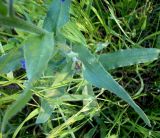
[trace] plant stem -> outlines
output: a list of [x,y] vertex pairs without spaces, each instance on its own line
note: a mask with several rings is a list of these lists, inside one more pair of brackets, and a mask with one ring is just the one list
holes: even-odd
[[13,8],[13,4],[14,0],[9,0],[8,11],[9,16],[11,16],[11,18],[14,14]]

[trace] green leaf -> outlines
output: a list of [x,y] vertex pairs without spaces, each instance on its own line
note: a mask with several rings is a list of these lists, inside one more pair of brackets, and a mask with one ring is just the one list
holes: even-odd
[[95,94],[94,93],[93,89],[91,84],[86,84],[82,92],[82,95],[86,96],[90,96],[94,97],[94,101],[92,98],[92,103],[91,101],[90,103],[91,99],[84,99],[83,102],[83,106],[86,106],[87,105],[86,109],[87,107],[86,111],[87,109],[87,111],[93,109],[98,109],[98,105]]
[[63,94],[63,95],[52,98],[50,98],[49,102],[50,104],[59,105],[64,104],[62,103],[67,102],[70,101],[68,102],[77,101],[83,101],[84,99],[87,100],[94,100],[94,97],[89,95],[85,95],[75,94]]
[[0,7],[1,5],[0,10],[0,17],[1,15],[6,16],[7,14],[7,7],[2,0],[0,0]]
[[142,63],[144,63],[156,60],[158,58],[160,51],[159,49],[151,48],[135,48],[133,49],[129,49],[118,51],[113,53],[103,54],[99,56],[99,60],[106,70],[113,69],[119,67],[129,66],[132,65]]
[[43,99],[42,98],[41,104],[41,108],[38,116],[36,120],[36,124],[44,123],[48,120],[51,115],[53,111],[53,109],[49,104],[47,100]]
[[124,89],[124,88],[117,83],[113,78],[104,68],[101,64],[102,63],[98,62],[96,58],[91,54],[87,48],[82,45],[75,45],[77,46],[73,46],[73,50],[79,54],[79,57],[83,64],[83,74],[85,79],[89,82],[95,86],[100,88],[104,88],[115,94],[119,97],[125,101],[134,108],[134,109],[140,116],[148,126],[152,126],[150,124],[150,122],[146,115],[143,111],[132,99],[129,95]]
[[11,103],[11,102],[16,100],[17,99],[19,95],[17,94],[13,94],[11,95],[7,95],[0,98],[0,106],[2,106],[2,105]]
[[58,31],[59,32],[60,29],[68,22],[69,18],[69,13],[71,0],[52,0],[52,2],[48,12],[47,15],[46,19],[45,19],[43,28],[50,32],[57,32],[55,33],[56,35]]
[[156,48],[159,48],[160,50],[160,35],[158,36],[157,37],[156,44]]
[[27,76],[29,80],[35,80],[39,78],[45,70],[51,57],[53,53],[54,45],[53,34],[47,33],[46,34],[39,36],[33,36],[29,38],[25,41],[24,48],[24,55],[26,64],[26,68]]
[[38,108],[34,110],[25,118],[25,119],[18,127],[14,132],[13,137],[11,138],[16,138],[16,137],[18,133],[21,129],[25,123],[37,115],[39,111]]
[[93,138],[97,130],[97,126],[92,128],[84,135],[84,138]]
[[[63,102],[68,101],[80,101],[86,99],[87,100],[88,99],[92,100],[95,98],[93,96],[87,95],[71,94],[65,94],[62,96],[57,98],[58,102],[60,99],[62,102],[65,101]],[[58,101],[58,99],[59,99],[59,100]]]
[[76,23],[72,22],[68,22],[62,29],[62,32],[61,32],[64,37],[75,43],[81,43],[85,45],[86,43],[86,41],[82,33],[79,31],[77,26]]
[[8,53],[7,54],[0,57],[0,73],[9,73],[11,71],[15,71],[13,70],[17,69],[21,67],[21,60],[23,60],[23,53],[20,49],[16,48],[14,49],[13,49]]
[[0,25],[4,26],[9,27],[17,28],[27,32],[38,34],[45,34],[46,32],[46,30],[42,29],[31,23],[25,21],[19,18],[15,17],[6,17],[0,16]]
[[29,84],[28,84],[26,88],[23,92],[11,106],[9,106],[5,113],[4,118],[3,116],[2,127],[2,132],[6,131],[5,130],[5,128],[8,122],[16,113],[20,111],[31,98],[32,94],[32,91],[30,90],[32,86]]
[[[45,123],[48,120],[52,113],[54,109],[54,106],[56,102],[55,100],[55,103],[51,105],[44,99],[41,99],[41,109],[38,117],[37,118],[36,122],[37,124],[41,123]],[[55,79],[52,85],[53,86],[57,85],[57,84],[62,82],[62,84],[64,80],[71,78],[72,70],[71,71],[72,62],[67,62],[61,69],[60,71],[55,74]],[[45,93],[44,93],[46,97],[49,97],[54,100],[58,98],[56,97],[60,97],[60,99],[56,101],[60,101],[63,102],[61,96],[65,95],[64,94],[64,92],[67,86],[62,86],[59,88],[55,89],[51,91],[45,91]]]
[[141,28],[142,31],[146,29],[147,23],[147,16],[146,15],[142,17],[141,16],[142,19],[142,23],[143,21]]
[[28,83],[26,88],[16,101],[16,102],[11,105],[7,110],[4,116],[2,124],[2,131],[4,132],[6,124],[7,124],[8,120],[12,118],[17,112],[21,110],[30,99],[32,95],[32,91],[30,90],[32,86],[33,81],[37,80],[42,74],[47,66],[48,62],[52,55],[54,46],[53,35],[54,34],[47,33],[46,34],[39,36],[33,36],[29,38],[25,41],[24,49],[24,53],[26,65],[27,76],[29,80],[29,83]]

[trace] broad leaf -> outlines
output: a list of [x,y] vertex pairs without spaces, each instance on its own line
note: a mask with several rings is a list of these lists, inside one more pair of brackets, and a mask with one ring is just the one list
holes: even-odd
[[112,92],[117,95],[117,96],[121,98],[134,108],[134,109],[140,116],[148,126],[152,126],[150,124],[150,122],[146,115],[143,111],[132,99],[129,95],[124,89],[124,88],[119,85],[113,78],[103,67],[100,62],[98,62],[96,58],[91,54],[87,48],[82,45],[75,45],[77,46],[73,46],[73,50],[79,54],[79,57],[83,64],[83,73],[84,77],[87,81],[91,83],[95,86],[100,88],[104,88]]
[[144,63],[152,61],[157,59],[159,55],[160,51],[160,50],[153,48],[135,48],[133,49],[129,49],[118,51],[113,53],[103,54],[99,56],[99,60],[106,70],[113,69],[119,67],[129,66],[135,64]]
[[24,46],[24,54],[26,65],[27,76],[29,80],[35,80],[39,78],[45,70],[51,57],[53,53],[54,43],[53,38],[53,34],[47,33],[45,35],[37,36],[33,36],[27,39]]
[[52,0],[52,2],[48,12],[47,15],[46,19],[45,19],[43,28],[50,32],[56,32],[56,35],[57,33],[61,28],[62,27],[68,22],[69,18],[69,13],[71,0]]
[[9,73],[11,71],[15,71],[13,70],[17,69],[21,67],[21,60],[23,60],[23,53],[20,49],[16,48],[12,50],[8,53],[7,54],[0,57],[0,73]]
[[27,76],[29,80],[29,83],[28,83],[26,88],[23,93],[19,96],[15,103],[12,104],[7,110],[4,116],[2,124],[2,131],[5,131],[5,127],[9,119],[10,119],[19,111],[24,107],[27,102],[31,99],[32,93],[31,89],[33,81],[37,80],[42,74],[47,66],[48,63],[51,56],[53,52],[54,44],[53,38],[53,34],[47,33],[46,34],[39,36],[33,36],[27,39],[24,44],[24,53],[26,65]]

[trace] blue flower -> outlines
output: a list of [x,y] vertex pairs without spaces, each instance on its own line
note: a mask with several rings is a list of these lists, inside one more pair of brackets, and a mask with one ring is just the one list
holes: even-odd
[[21,67],[24,69],[26,69],[26,65],[25,60],[21,60],[20,63],[21,61]]

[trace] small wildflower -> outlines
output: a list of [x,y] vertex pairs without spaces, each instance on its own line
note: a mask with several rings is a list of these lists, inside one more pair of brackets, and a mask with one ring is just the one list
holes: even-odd
[[26,65],[25,60],[21,60],[20,63],[21,61],[21,67],[24,69],[26,69]]

